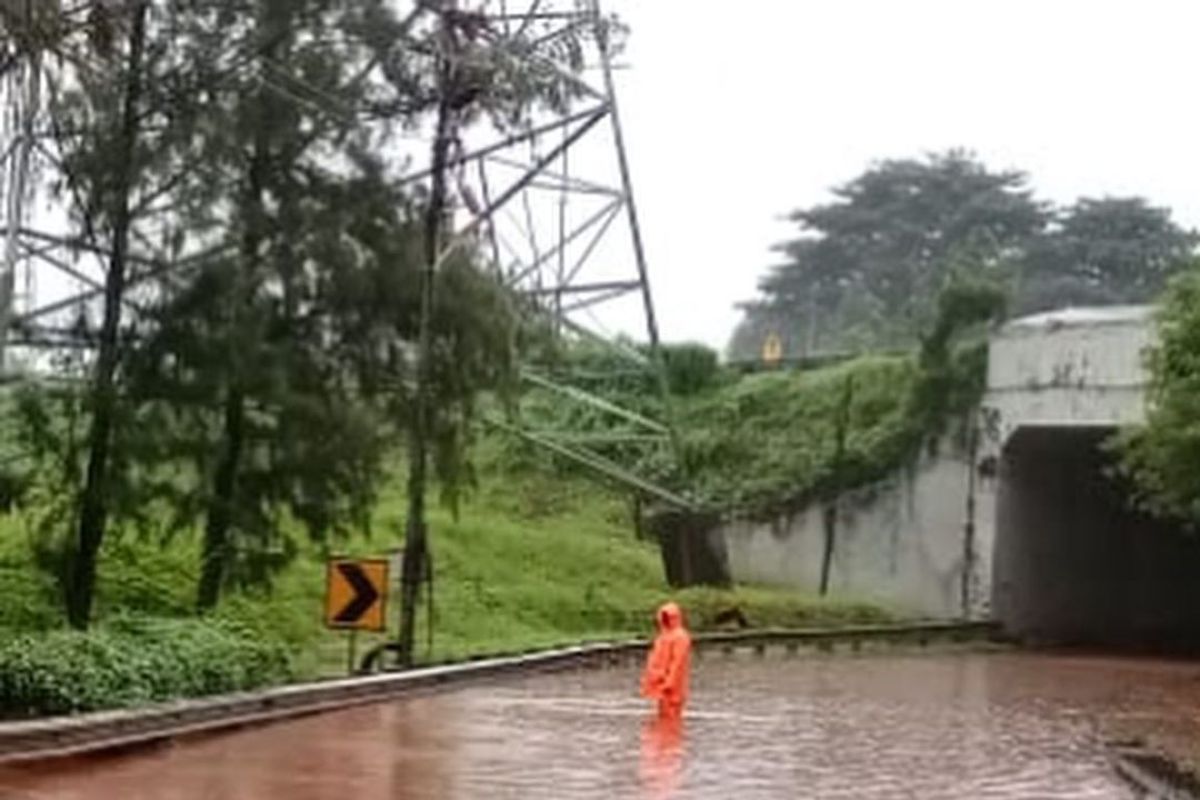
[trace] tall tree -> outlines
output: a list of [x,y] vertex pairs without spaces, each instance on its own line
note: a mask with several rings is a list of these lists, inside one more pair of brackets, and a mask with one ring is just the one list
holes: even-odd
[[[89,207],[81,210],[87,229],[101,226],[110,252],[103,293],[103,316],[90,392],[91,418],[87,442],[87,461],[79,504],[77,537],[67,552],[66,600],[69,624],[77,628],[87,628],[91,615],[98,555],[107,524],[112,454],[118,413],[117,373],[121,357],[120,329],[128,275],[128,262],[134,213],[132,195],[142,169],[139,160],[140,137],[144,116],[149,0],[136,0],[116,22],[119,29],[126,30],[126,45],[111,62],[117,75],[115,97],[89,77],[82,79],[89,99],[99,99],[91,132],[100,138],[96,151],[111,159],[111,172],[91,174],[86,182]],[[111,131],[93,126],[111,124]]]
[[[411,355],[418,332],[423,201],[402,192],[381,156],[389,124],[416,124],[431,102],[418,83],[389,81],[395,72],[421,75],[419,50],[393,53],[407,30],[385,2],[246,0],[239,36],[232,36],[220,13],[201,19],[204,37],[224,32],[249,68],[212,86],[207,123],[197,139],[198,160],[218,167],[210,185],[188,188],[189,227],[199,236],[209,231],[229,247],[187,281],[162,291],[135,357],[134,379],[143,427],[162,432],[139,454],[152,469],[154,488],[176,511],[175,529],[202,524],[203,560],[196,601],[201,609],[212,608],[229,582],[261,582],[296,549],[281,516],[298,519],[317,541],[366,522],[376,486],[385,474],[385,451],[396,441],[413,406]],[[431,432],[436,472],[452,495],[465,476],[464,432],[474,394],[504,381],[511,370],[508,302],[501,288],[477,266],[469,246],[445,264],[431,320]]]
[[1106,197],[1098,199],[1083,198],[1061,212],[1050,230],[1033,244],[1025,262],[1017,295],[1018,311],[1033,312],[1068,305],[1139,303],[1151,301],[1164,289],[1170,276],[1187,263],[1195,251],[1197,235],[1174,222],[1169,209],[1152,206],[1141,197]]
[[953,151],[919,160],[884,161],[834,191],[834,202],[794,212],[791,218],[800,226],[801,236],[776,248],[787,258],[760,282],[762,301],[748,313],[747,324],[754,326],[753,317],[772,316],[795,347],[806,351],[856,345],[912,342],[934,317],[937,295],[947,282],[956,259],[986,272],[998,271],[1022,253],[1027,244],[1046,225],[1047,209],[1032,197],[1023,172],[993,172],[967,153]]
[[50,187],[68,202],[71,227],[68,238],[80,252],[91,252],[104,260],[99,331],[91,327],[92,308],[81,309],[73,325],[73,335],[97,348],[93,359],[57,359],[62,377],[84,379],[83,392],[33,385],[24,388],[20,405],[23,440],[32,447],[35,463],[55,465],[54,470],[34,469],[54,485],[44,524],[73,530],[50,534],[42,545],[60,576],[70,622],[83,628],[92,616],[97,558],[113,517],[138,517],[138,501],[131,489],[132,422],[127,395],[126,366],[137,317],[127,312],[155,290],[154,275],[163,275],[182,249],[176,224],[163,210],[180,186],[195,178],[191,170],[180,169],[180,154],[188,150],[196,115],[193,96],[196,74],[179,57],[180,28],[192,5],[188,0],[139,0],[126,4],[94,3],[85,17],[74,13],[61,25],[42,28],[56,35],[42,42],[52,56],[45,59],[51,135],[59,154],[48,159],[56,177]]
[[227,37],[222,60],[237,67],[209,85],[209,117],[196,142],[197,155],[215,169],[189,222],[194,232],[212,231],[229,246],[225,256],[210,261],[191,282],[163,294],[139,356],[138,396],[152,403],[143,413],[165,415],[167,436],[154,455],[168,461],[188,453],[197,472],[193,483],[165,480],[159,486],[173,495],[181,524],[203,517],[202,562],[196,602],[202,610],[214,606],[225,583],[236,578],[261,579],[292,547],[279,526],[278,509],[286,507],[320,537],[350,516],[361,522],[370,500],[370,480],[382,455],[380,433],[367,405],[357,402],[348,375],[328,348],[333,326],[321,294],[328,274],[353,246],[344,238],[346,216],[329,213],[330,188],[378,167],[360,154],[370,136],[363,119],[370,86],[364,65],[370,51],[352,33],[365,9],[378,11],[379,3],[348,3],[335,0],[247,0],[220,4],[194,19],[197,42]]
[[[25,401],[25,441],[45,450],[62,443],[63,459],[43,458],[40,475],[62,474],[72,491],[63,507],[80,524],[70,577],[92,592],[97,554],[109,521],[124,523],[164,498],[174,513],[173,530],[202,529],[204,557],[196,605],[211,608],[229,581],[262,580],[295,547],[283,518],[299,519],[317,539],[364,521],[385,464],[385,449],[407,430],[414,406],[412,358],[419,332],[419,274],[428,264],[423,220],[431,219],[429,196],[397,188],[398,173],[383,156],[392,127],[420,125],[445,97],[434,70],[439,33],[418,21],[434,4],[419,3],[405,12],[389,0],[230,0],[201,4],[185,0],[144,0],[142,70],[129,71],[132,32],[122,5],[96,4],[92,45],[110,64],[83,77],[59,111],[65,169],[80,239],[124,255],[124,271],[112,270],[100,336],[82,316],[79,334],[111,343],[93,363],[88,405],[68,389],[45,404]],[[471,241],[450,256],[440,260],[427,331],[429,412],[423,420],[434,471],[451,499],[470,478],[465,449],[474,398],[480,390],[503,387],[512,375],[512,299],[478,264]],[[509,37],[474,13],[451,14],[469,44],[452,99],[465,123],[485,116],[504,131],[526,129],[537,107],[561,108],[578,91],[568,73],[580,67],[575,27],[550,35],[535,26]],[[77,422],[91,431],[81,446]],[[105,467],[82,469],[76,457]],[[73,413],[55,416],[53,403]]]

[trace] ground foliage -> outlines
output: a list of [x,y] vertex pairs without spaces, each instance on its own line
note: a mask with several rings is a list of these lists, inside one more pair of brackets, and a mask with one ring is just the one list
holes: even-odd
[[1193,529],[1200,529],[1200,487],[1196,480],[1200,465],[1200,264],[1194,264],[1172,282],[1164,297],[1157,319],[1157,341],[1146,354],[1149,377],[1147,418],[1145,425],[1125,429],[1113,440],[1112,448],[1117,458],[1117,468],[1132,480],[1137,502],[1151,512],[1182,520]]
[[[5,503],[23,491],[36,514],[37,564],[58,584],[70,622],[84,628],[95,615],[95,583],[108,536],[152,531],[161,538],[200,536],[204,545],[194,603],[207,610],[231,587],[265,584],[296,555],[304,538],[324,545],[364,526],[412,419],[427,181],[406,182],[407,162],[396,157],[396,133],[421,127],[442,111],[510,134],[523,132],[543,109],[564,110],[578,97],[584,39],[596,34],[592,26],[531,26],[502,31],[477,13],[439,13],[435,5],[368,0],[136,0],[106,7],[68,26],[38,22],[42,37],[19,44],[41,50],[53,89],[48,110],[58,158],[43,164],[50,188],[68,207],[72,238],[106,254],[104,296],[73,320],[72,335],[98,345],[95,357],[65,358],[45,376],[19,388],[17,429],[5,443],[19,449],[25,463],[5,475]],[[473,477],[467,454],[477,394],[503,395],[512,383],[515,349],[522,344],[512,297],[483,265],[472,239],[440,264],[432,321],[430,442],[433,465],[446,501],[453,505]],[[624,27],[604,19],[599,36],[618,49]],[[21,48],[4,48],[5,57],[23,58]]]
[[[964,276],[953,280],[935,301],[936,314],[921,337],[917,352],[862,357],[824,368],[771,370],[743,375],[717,365],[715,354],[696,345],[666,348],[663,355],[672,391],[665,402],[657,390],[651,361],[639,368],[618,352],[585,345],[570,352],[565,363],[575,376],[594,376],[589,389],[615,403],[654,419],[671,419],[676,433],[676,449],[641,450],[629,441],[597,446],[601,453],[636,464],[639,471],[717,511],[766,516],[883,479],[947,434],[952,423],[968,424],[986,379],[986,348],[981,333],[1003,313],[1005,294],[992,284]],[[637,426],[591,407],[561,403],[551,395],[534,393],[526,398],[522,409],[536,424],[565,431],[634,436]]]
[[38,716],[81,712],[142,704],[182,697],[196,697],[252,689],[285,682],[294,675],[288,653],[279,643],[261,639],[230,622],[124,618],[109,620],[101,629],[86,633],[64,630],[51,633],[17,635],[0,644],[0,716]]

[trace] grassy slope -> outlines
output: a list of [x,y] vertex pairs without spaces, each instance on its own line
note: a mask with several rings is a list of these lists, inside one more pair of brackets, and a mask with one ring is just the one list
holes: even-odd
[[[884,613],[869,605],[838,600],[827,601],[779,590],[743,588],[730,592],[697,589],[673,594],[664,583],[657,547],[635,539],[624,501],[589,481],[546,474],[502,474],[494,465],[486,469],[479,489],[463,506],[457,520],[445,508],[433,511],[431,526],[435,565],[435,643],[432,655],[424,651],[425,619],[420,620],[422,655],[440,659],[573,642],[650,633],[652,610],[669,596],[681,599],[697,628],[704,628],[719,609],[737,605],[755,626],[833,624],[884,619]],[[224,601],[218,613],[254,625],[263,637],[285,640],[297,657],[302,675],[330,674],[345,668],[347,635],[323,630],[324,554],[308,548],[281,574],[271,592],[234,593]],[[197,568],[197,550],[192,537],[180,537],[163,549],[157,542],[127,538],[108,542],[103,555],[98,609],[103,616],[124,613],[176,616],[188,614]],[[9,517],[0,530],[0,628],[34,630],[59,625],[50,583],[33,569],[21,518]],[[338,554],[381,556],[400,544],[404,506],[400,480],[381,502],[371,534],[338,545]],[[359,654],[382,637],[363,634],[358,641]],[[393,630],[397,608],[388,611]]]
[[[685,453],[698,489],[719,507],[763,512],[805,501],[819,487],[830,482],[847,487],[878,479],[901,464],[911,446],[913,423],[905,414],[917,372],[912,357],[878,355],[816,370],[770,372],[748,376],[682,402],[678,420]],[[844,454],[840,469],[834,464],[837,423],[847,392],[847,381],[851,385]]]
[[[502,478],[492,473],[456,519],[443,508],[434,512],[431,523],[435,568],[435,637],[433,653],[425,651],[426,618],[420,618],[421,654],[435,660],[650,633],[653,608],[671,596],[684,602],[695,628],[708,628],[716,611],[737,605],[756,626],[825,625],[886,619],[886,614],[871,605],[843,600],[824,600],[780,590],[741,587],[731,592],[696,589],[672,593],[664,582],[657,547],[634,539],[626,506],[616,497],[587,482],[544,475]],[[347,636],[322,630],[319,621],[323,574],[320,562],[312,553],[287,571],[270,597],[257,600],[233,598],[222,611],[244,617],[268,613],[308,655],[305,672],[328,672],[344,668]],[[373,539],[350,542],[341,552],[375,556],[399,545],[404,496],[398,491],[383,498]],[[360,651],[381,637],[363,637],[359,643]]]
[[[435,659],[648,632],[652,608],[669,596],[656,547],[636,540],[623,499],[588,480],[524,464],[514,469],[504,449],[491,442],[481,450],[481,485],[455,518],[443,508],[432,511],[431,528],[435,567]],[[892,464],[907,426],[903,408],[915,370],[909,358],[869,358],[824,369],[755,375],[705,391],[682,402],[680,424],[696,478],[707,493],[731,506],[764,507],[802,497],[829,474],[835,419],[847,378],[853,375],[854,391],[847,443],[848,454],[861,464]],[[307,675],[344,668],[346,636],[321,628],[325,554],[306,546],[299,558],[281,574],[271,592],[235,593],[226,599],[218,613],[256,625],[264,637],[287,641]],[[111,536],[102,557],[98,604],[100,617],[129,613],[167,617],[189,615],[198,564],[195,537],[176,537],[168,542]],[[737,605],[754,625],[813,625],[882,618],[882,611],[849,601],[824,601],[783,591],[741,588],[734,592],[690,591],[680,595],[700,628],[720,609]],[[25,521],[18,515],[0,521],[0,630],[43,630],[61,624],[51,582],[34,568]],[[337,554],[382,556],[400,545],[404,507],[402,481],[395,480],[379,505],[371,534],[338,544]],[[359,652],[380,637],[362,636]]]

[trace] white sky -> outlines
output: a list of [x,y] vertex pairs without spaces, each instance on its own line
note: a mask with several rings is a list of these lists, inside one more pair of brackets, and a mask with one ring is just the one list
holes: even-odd
[[1029,172],[1038,195],[1062,203],[1081,195],[1136,193],[1173,208],[1180,222],[1200,226],[1200,141],[1195,44],[1200,25],[1200,4],[1192,0],[858,0],[606,0],[633,29],[617,85],[663,336],[668,340],[697,339],[722,348],[738,318],[732,303],[753,296],[757,277],[774,259],[768,248],[791,233],[779,215],[826,198],[827,188],[852,178],[874,160],[960,146],[972,149],[992,168],[1016,167]]

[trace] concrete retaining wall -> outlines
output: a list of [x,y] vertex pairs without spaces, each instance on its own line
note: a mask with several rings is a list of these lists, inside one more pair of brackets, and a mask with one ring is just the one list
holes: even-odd
[[[993,493],[990,481],[981,478],[971,485],[966,455],[947,446],[941,454],[925,456],[915,467],[898,472],[891,481],[845,495],[838,500],[835,541],[831,554],[830,593],[874,601],[905,613],[937,618],[984,618],[988,613]],[[814,593],[818,591],[826,535],[821,506],[815,506],[768,521],[734,520],[720,527],[734,580],[793,587]],[[969,558],[966,544],[969,494],[975,493],[973,556]],[[967,608],[962,607],[963,573],[970,572]]]
[[[850,493],[839,500],[837,538],[833,551],[830,588],[834,593],[864,597],[903,611],[937,617],[985,618],[992,609],[993,552],[996,545],[996,476],[1006,443],[1020,428],[1052,426],[1063,429],[1130,424],[1145,418],[1143,354],[1153,335],[1151,306],[1061,310],[1015,320],[1002,327],[990,339],[987,390],[978,415],[978,449],[971,457],[952,451],[925,457],[918,466],[869,491]],[[815,507],[765,522],[734,521],[721,526],[733,579],[818,590],[825,536],[820,508]],[[966,546],[968,518],[974,521],[973,545]],[[965,603],[961,592],[965,580],[968,590]]]

